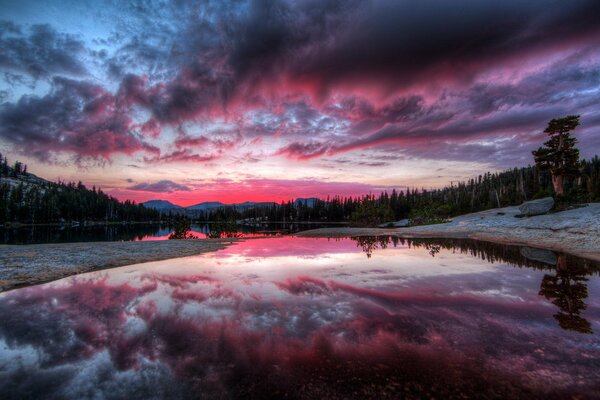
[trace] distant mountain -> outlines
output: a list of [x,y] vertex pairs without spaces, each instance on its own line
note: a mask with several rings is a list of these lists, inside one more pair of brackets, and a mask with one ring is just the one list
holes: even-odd
[[145,202],[141,203],[144,207],[154,209],[160,211],[175,211],[179,210],[183,211],[185,209],[184,208],[165,200],[152,200]]
[[205,202],[197,204],[191,206],[185,207],[185,209],[190,210],[199,211],[203,211],[211,209],[219,208],[227,206],[226,205],[226,204],[219,202]]
[[180,213],[185,214],[190,217],[196,217],[199,213],[220,208],[235,207],[240,210],[250,209],[256,207],[269,207],[277,204],[273,202],[247,202],[228,204],[220,202],[204,202],[186,207],[182,207],[165,200],[151,200],[146,202],[142,203],[145,207],[154,209],[163,212]]
[[303,204],[309,207],[314,207],[315,203],[320,199],[317,198],[296,198],[294,202],[295,205]]

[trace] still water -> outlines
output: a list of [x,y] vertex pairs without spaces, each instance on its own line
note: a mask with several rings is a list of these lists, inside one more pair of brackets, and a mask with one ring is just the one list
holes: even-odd
[[214,253],[89,273],[38,286],[14,290],[0,295],[0,399],[44,398],[53,399],[108,398],[131,399],[172,398],[284,398],[299,399],[340,398],[598,398],[600,391],[600,291],[599,266],[588,261],[546,251],[465,241],[407,241],[384,238],[338,239],[281,238],[246,240]]
[[[114,224],[112,225],[80,226],[30,226],[15,228],[0,228],[0,244],[28,244],[51,243],[82,242],[109,241],[133,241],[166,240],[173,231],[173,226],[157,224]],[[293,233],[303,230],[314,229],[332,226],[332,224],[314,223],[275,223],[255,225],[237,225],[232,232],[231,228],[225,230],[221,224],[213,223],[197,223],[191,225],[191,234],[197,238],[216,237],[224,237],[232,234],[238,237],[272,236]]]

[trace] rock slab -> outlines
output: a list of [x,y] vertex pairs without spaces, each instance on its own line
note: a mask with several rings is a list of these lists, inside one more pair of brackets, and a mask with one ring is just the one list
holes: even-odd
[[541,199],[525,202],[519,206],[519,210],[522,215],[529,216],[542,215],[548,213],[554,206],[554,199],[551,197],[547,197]]
[[401,219],[403,220],[392,222],[390,222],[378,225],[379,228],[389,228],[406,227],[410,226],[410,221],[407,219]]
[[174,240],[138,242],[91,242],[20,245],[0,245],[0,292],[20,286],[43,283],[76,274],[94,271],[102,269],[141,263],[195,255],[210,251],[221,250],[238,239],[199,239],[197,240]]

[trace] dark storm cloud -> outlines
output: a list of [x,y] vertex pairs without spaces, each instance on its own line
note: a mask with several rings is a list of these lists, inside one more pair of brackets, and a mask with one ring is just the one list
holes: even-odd
[[[544,141],[542,131],[547,122],[557,116],[579,113],[586,124],[577,133],[583,133],[597,125],[597,113],[595,105],[600,101],[600,66],[596,63],[577,65],[562,61],[528,75],[516,83],[479,83],[462,90],[446,93],[432,105],[415,107],[411,113],[399,120],[385,118],[385,112],[376,109],[363,100],[352,99],[336,111],[340,114],[345,114],[355,121],[349,132],[363,133],[362,137],[332,146],[329,153],[379,146],[379,150],[398,151],[420,158],[435,158],[453,160],[493,160],[504,167],[510,166],[510,162],[522,164],[527,161],[522,156],[529,157],[530,151]],[[593,151],[585,152],[587,157],[593,155]],[[483,141],[488,143],[468,143],[473,141]],[[585,142],[591,143],[591,138],[584,138]]]
[[114,153],[132,154],[137,151],[142,151],[158,154],[159,150],[143,141],[140,135],[134,133],[134,127],[126,109],[117,108],[114,96],[99,86],[91,83],[63,78],[54,78],[52,91],[43,97],[31,96],[23,96],[17,103],[5,103],[0,106],[0,138],[13,145],[18,151],[44,161],[51,160],[53,155],[64,152],[76,155],[80,158],[107,159]]
[[0,68],[26,73],[35,78],[44,78],[56,74],[64,74],[78,76],[86,74],[87,70],[80,57],[86,53],[84,43],[75,36],[57,32],[54,28],[47,24],[39,25],[34,25],[23,34],[21,27],[9,22],[0,23]]
[[349,79],[382,79],[388,84],[413,84],[416,79],[425,79],[435,74],[435,79],[460,80],[468,81],[484,66],[496,61],[528,52],[552,48],[585,37],[598,37],[600,27],[597,22],[600,15],[600,3],[593,1],[578,1],[566,3],[561,1],[533,1],[525,3],[521,1],[487,2],[464,0],[451,2],[431,0],[414,3],[393,1],[364,4],[344,24],[339,31],[331,32],[332,39],[312,43],[293,64],[292,71],[298,76],[313,76],[325,84],[339,83]]
[[[572,100],[575,93],[599,87],[600,83],[600,64],[579,65],[575,63],[560,62],[545,69],[529,75],[517,83],[513,84],[496,84],[492,82],[475,84],[462,94],[468,99],[471,112],[474,116],[484,115],[517,105],[549,106],[553,104],[567,104]],[[589,96],[595,102],[600,98],[600,94],[592,93],[579,99],[580,100]],[[581,106],[586,106],[585,102]]]
[[[244,95],[253,87],[275,86],[276,92],[289,90],[281,79],[308,83],[312,91],[322,94],[339,84],[377,81],[388,88],[406,85],[443,84],[448,81],[469,82],[492,63],[538,51],[549,51],[574,41],[600,37],[600,26],[595,22],[600,15],[600,4],[592,1],[558,2],[535,1],[526,3],[514,1],[491,4],[467,0],[451,3],[433,0],[416,4],[390,1],[372,2],[346,2],[332,1],[223,3],[220,7],[207,7],[210,18],[202,18],[187,9],[187,25],[178,32],[190,38],[175,44],[177,51],[164,55],[164,48],[156,48],[156,56],[147,54],[139,59],[153,59],[159,54],[177,63],[175,77],[159,86],[149,86],[137,79],[134,100],[149,108],[159,122],[170,123],[193,118],[199,113],[225,104],[234,97]],[[589,85],[588,77],[573,75],[563,77],[552,74],[536,82],[524,82],[521,88],[481,84],[466,89],[474,114],[498,110],[502,105],[548,101],[558,90],[556,78],[564,89],[573,83],[569,78],[579,79],[577,87]],[[351,112],[329,108],[322,111],[355,119],[350,133],[361,135],[382,128],[387,124],[403,122],[417,117],[424,107],[419,96],[413,95],[400,98],[375,110],[371,104],[340,104],[352,108]],[[130,42],[120,50],[123,54],[152,53],[152,49],[139,40]],[[314,138],[306,119],[299,115],[297,129]],[[126,77],[122,85],[131,83],[131,77]],[[290,144],[293,154],[299,146]]]
[[[524,3],[517,0],[493,3],[468,0],[453,2],[432,0],[415,3],[391,1],[366,2],[318,1],[288,2],[270,1],[250,2],[240,14],[228,14],[227,26],[221,29],[207,29],[205,20],[193,20],[188,32],[196,32],[193,49],[205,49],[208,43],[216,43],[210,61],[221,61],[215,75],[228,78],[228,85],[254,84],[282,76],[315,82],[317,91],[325,93],[334,85],[351,81],[379,81],[386,86],[414,84],[416,80],[435,74],[437,78],[469,81],[483,67],[497,61],[533,51],[546,50],[586,37],[596,37],[600,31],[597,20],[600,16],[600,3],[593,1],[535,1]],[[213,18],[218,22],[225,11],[221,9]],[[228,11],[240,5],[231,3]]]
[[[360,148],[402,145],[422,157],[445,158],[441,145],[425,146],[435,141],[455,142],[446,154],[455,154],[456,145],[480,146],[466,141],[517,134],[527,135],[533,129],[542,129],[549,118],[581,112],[583,120],[594,117],[600,79],[598,64],[593,62],[600,42],[600,2],[592,0],[557,1],[551,0],[484,2],[474,0],[402,2],[393,0],[365,1],[310,0],[302,1],[265,1],[210,1],[197,5],[179,2],[164,4],[124,4],[111,36],[94,41],[107,49],[87,49],[77,36],[62,33],[48,25],[35,25],[27,30],[10,22],[0,23],[0,67],[11,73],[13,84],[24,86],[17,76],[23,74],[34,78],[86,74],[91,67],[84,63],[84,56],[93,59],[113,82],[116,93],[96,85],[92,94],[81,90],[89,83],[54,79],[52,91],[45,96],[25,96],[13,103],[5,103],[0,111],[0,136],[17,147],[30,143],[37,159],[49,159],[48,151],[70,152],[80,156],[108,158],[114,153],[151,152],[147,162],[197,161],[203,162],[218,158],[222,149],[244,144],[245,138],[281,135],[286,140],[275,153],[302,160]],[[158,139],[162,130],[189,122],[229,117],[235,121],[239,138],[219,142],[220,132],[202,133],[202,138],[180,135],[167,155],[147,144],[141,135]],[[133,109],[142,108],[151,115],[146,121],[133,121]],[[198,154],[189,147],[212,146],[207,155]],[[506,71],[520,72],[518,83],[507,79]],[[497,67],[499,78],[484,74]],[[527,59],[532,63],[521,69],[518,61]],[[568,49],[571,55],[556,57]],[[483,144],[482,155],[491,149]]]
[[179,184],[169,180],[161,180],[161,181],[150,183],[143,182],[127,188],[127,189],[132,190],[153,192],[162,193],[170,193],[176,191],[191,191],[191,189],[185,185]]

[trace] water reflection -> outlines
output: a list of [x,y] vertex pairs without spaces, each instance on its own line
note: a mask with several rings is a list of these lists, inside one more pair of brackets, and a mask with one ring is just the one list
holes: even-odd
[[170,231],[168,227],[157,224],[121,224],[115,225],[77,226],[73,227],[69,226],[34,226],[14,228],[0,228],[0,244],[25,244],[48,243],[81,242],[106,241],[129,241],[142,240],[149,237],[167,235]]
[[541,282],[539,294],[552,302],[560,311],[554,315],[561,328],[582,333],[593,333],[590,322],[581,316],[581,312],[586,309],[585,300],[588,296],[587,281],[586,275],[598,274],[600,270],[598,264],[585,259],[565,254],[557,254],[549,250],[526,247],[498,245],[494,243],[460,239],[407,239],[385,236],[352,237],[369,259],[375,250],[384,249],[391,245],[395,247],[406,244],[413,247],[424,247],[433,258],[443,248],[454,251],[458,251],[493,262],[503,261],[521,267],[526,267],[547,270],[553,270],[555,274],[545,274]]
[[540,290],[540,294],[557,306],[560,311],[553,315],[563,329],[573,330],[584,333],[592,333],[591,323],[581,316],[581,312],[586,309],[586,305],[584,301],[588,296],[587,284],[583,283],[589,280],[584,276],[591,272],[580,265],[574,265],[568,262],[565,255],[560,255],[557,262],[556,271],[553,275],[545,275],[542,281]]
[[[0,296],[0,392],[3,398],[335,398],[444,398],[453,397],[498,398],[594,398],[600,381],[600,338],[594,333],[585,334],[560,328],[552,314],[577,315],[593,327],[600,323],[598,267],[584,260],[556,254],[557,266],[523,256],[532,253],[518,248],[463,241],[394,240],[389,237],[333,240],[288,238],[247,240],[212,254],[146,264],[87,274],[48,284],[11,291]],[[549,290],[540,296],[540,283]],[[586,285],[585,294],[574,286]]]
[[[28,226],[24,227],[0,228],[0,244],[26,244],[80,242],[113,241],[167,240],[175,230],[175,225],[147,223],[138,224],[121,224],[81,226]],[[304,230],[326,227],[331,225],[319,223],[312,224],[288,223],[279,223],[248,225],[233,225],[225,223],[194,223],[185,234],[195,238],[253,237],[274,236],[292,233]]]

